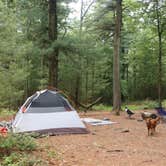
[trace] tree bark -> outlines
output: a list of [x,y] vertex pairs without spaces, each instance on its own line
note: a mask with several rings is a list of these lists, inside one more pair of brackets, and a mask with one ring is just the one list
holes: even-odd
[[162,107],[161,93],[162,79],[162,37],[161,24],[159,12],[159,7],[158,0],[156,0],[156,9],[157,25],[158,41],[159,52],[158,53],[158,103],[159,107]]
[[[77,71],[76,76],[76,80],[74,81],[76,81],[75,96],[75,100],[76,108],[80,107],[79,106],[78,102],[79,104],[79,100],[81,85],[80,86],[81,82],[81,70],[82,70],[81,66],[81,62],[82,58],[78,55],[79,61],[79,71]],[[81,40],[82,31],[83,17],[82,19],[83,9],[83,0],[81,0],[81,9],[80,18],[79,33],[79,37]]]
[[[55,42],[53,41],[57,40],[58,36],[58,32],[57,17],[57,0],[49,0],[48,4],[49,8],[48,12],[49,14],[49,26],[48,31],[50,32],[48,32],[50,43]],[[58,87],[58,49],[54,49],[54,50],[49,56],[49,86],[54,87]]]
[[80,89],[80,81],[81,79],[79,75],[77,73],[76,79],[76,83],[75,96],[75,100],[76,108],[80,107],[79,106],[79,104],[77,103],[79,103]]
[[116,115],[120,115],[121,105],[121,98],[120,81],[120,67],[119,63],[120,63],[119,57],[120,51],[120,41],[121,37],[120,36],[121,32],[122,18],[122,0],[117,0],[116,2],[115,25],[114,42],[114,49],[113,66],[113,110],[115,111]]
[[89,64],[88,60],[89,61],[87,56],[86,63],[86,67],[85,80],[85,101],[87,105],[88,103],[88,92],[89,78],[89,73],[88,68]]
[[94,95],[95,85],[95,60],[94,58],[92,65],[92,78],[91,91],[91,97],[93,100]]

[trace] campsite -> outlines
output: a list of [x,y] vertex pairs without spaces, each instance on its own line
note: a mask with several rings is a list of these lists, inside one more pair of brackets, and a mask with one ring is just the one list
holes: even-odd
[[[101,126],[88,126],[91,132],[90,134],[84,135],[71,135],[59,137],[53,137],[41,139],[38,141],[41,143],[49,146],[50,150],[54,151],[55,149],[59,152],[56,160],[55,158],[50,161],[52,165],[83,166],[87,165],[94,166],[108,166],[112,165],[119,166],[127,166],[125,165],[140,166],[138,165],[145,166],[149,165],[152,166],[159,165],[164,166],[166,163],[166,155],[165,150],[166,146],[165,137],[166,136],[165,132],[166,126],[162,124],[163,125],[158,126],[156,135],[151,138],[147,136],[147,130],[144,122],[139,122],[136,120],[126,120],[126,115],[122,113],[122,116],[118,117],[108,112],[97,112],[93,113],[89,113],[85,116],[94,117],[99,119],[103,119],[105,117],[111,118],[111,120],[118,122],[117,124]],[[138,111],[135,118],[140,120],[140,111]],[[122,132],[128,129],[129,129],[129,132]],[[42,153],[45,155],[45,152]]]
[[[83,166],[87,165],[92,166],[111,166],[109,165],[122,166],[130,165],[139,166],[148,166],[146,165],[154,166],[159,165],[164,166],[166,163],[166,151],[165,153],[166,144],[165,140],[166,134],[166,124],[161,124],[157,126],[157,130],[155,135],[150,138],[147,134],[147,130],[146,125],[144,121],[136,121],[141,119],[140,112],[143,110],[138,110],[140,111],[136,111],[135,119],[129,120],[131,119],[126,118],[126,114],[123,112],[121,116],[117,116],[112,113],[103,111],[104,112],[90,112],[85,115],[81,112],[80,117],[91,117],[98,119],[109,118],[113,121],[117,122],[116,124],[99,126],[94,126],[87,124],[88,129],[90,130],[90,134],[72,134],[56,136],[52,136],[35,139],[40,148],[32,152],[37,158],[43,159],[45,163],[40,165],[45,165],[52,166],[56,165],[63,166]],[[147,110],[150,112],[154,112],[154,110]]]
[[166,0],[41,0],[0,0],[0,166],[166,166],[166,54]]

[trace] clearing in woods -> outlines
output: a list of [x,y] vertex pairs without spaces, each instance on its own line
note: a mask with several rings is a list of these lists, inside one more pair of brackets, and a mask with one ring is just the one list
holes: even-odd
[[[144,121],[138,121],[141,119],[140,112],[142,111],[136,111],[133,117],[136,119],[130,119],[126,118],[125,112],[121,113],[121,116],[116,116],[112,113],[106,112],[90,112],[85,114],[80,114],[81,117],[89,117],[102,119],[104,118],[108,118],[112,121],[119,122],[116,124],[101,126],[95,126],[87,125],[87,127],[90,131],[90,134],[84,134],[53,136],[37,139],[37,142],[43,147],[41,151],[34,154],[40,155],[43,159],[48,161],[49,165],[70,166],[135,166],[162,166],[166,165],[166,123],[161,123],[157,126],[155,136],[147,136],[147,130],[146,125]],[[147,110],[145,111],[153,112],[153,110]]]

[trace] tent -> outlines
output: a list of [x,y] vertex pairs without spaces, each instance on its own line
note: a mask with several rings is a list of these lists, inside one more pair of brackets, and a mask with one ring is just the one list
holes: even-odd
[[44,91],[39,91],[35,93],[35,94],[28,98],[19,110],[12,124],[12,129],[14,133],[31,132],[37,132],[43,134],[49,134],[53,135],[60,134],[84,133],[88,133],[88,132],[85,126],[82,122],[77,113],[75,109],[69,104],[68,100],[64,98],[61,94],[55,91],[47,90],[42,90]]

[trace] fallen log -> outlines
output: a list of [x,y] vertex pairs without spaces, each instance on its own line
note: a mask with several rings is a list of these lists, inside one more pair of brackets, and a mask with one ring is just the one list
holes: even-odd
[[[67,92],[63,90],[63,91],[57,88],[52,87],[48,87],[48,89],[57,91],[65,96],[69,101],[72,105],[76,107],[76,103],[73,96],[71,95]],[[102,101],[100,100],[104,97],[100,97],[98,98],[93,102],[88,105],[86,105],[77,101],[77,104],[81,107],[85,109],[84,113],[85,112],[86,112],[96,104],[100,101]]]
[[96,104],[100,101],[102,101],[100,100],[104,97],[100,97],[95,100],[95,101],[88,105],[83,104],[79,102],[78,101],[79,106],[80,106],[85,109],[86,109],[85,112],[86,112]]

